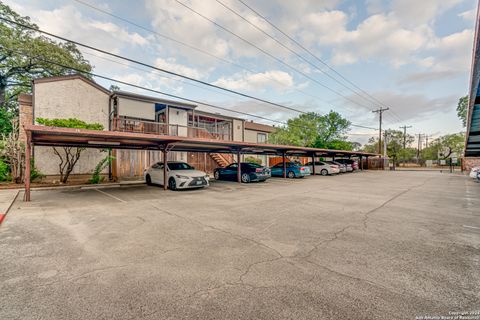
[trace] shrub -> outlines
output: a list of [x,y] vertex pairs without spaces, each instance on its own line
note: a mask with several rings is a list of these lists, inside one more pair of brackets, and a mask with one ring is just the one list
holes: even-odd
[[0,181],[10,181],[11,179],[10,173],[10,169],[7,163],[6,163],[2,160],[0,160]]
[[40,172],[35,166],[34,164],[34,160],[35,159],[31,158],[31,165],[30,180],[33,181],[36,179],[41,179],[46,176]]
[[102,171],[113,161],[115,157],[108,155],[99,162],[96,166],[94,171],[92,175],[92,177],[89,181],[89,183],[93,184],[97,184],[102,181],[102,177],[100,175],[101,171]]
[[260,165],[262,164],[262,160],[258,158],[250,156],[249,156],[244,159],[245,162],[255,163]]
[[56,127],[73,128],[82,129],[99,130],[103,130],[104,128],[102,124],[98,123],[87,123],[81,120],[73,118],[63,119],[52,119],[40,118],[36,118],[36,122],[43,125],[48,126]]

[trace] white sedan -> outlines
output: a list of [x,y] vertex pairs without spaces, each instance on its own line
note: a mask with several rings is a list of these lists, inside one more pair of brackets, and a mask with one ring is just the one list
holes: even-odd
[[[197,170],[195,168],[184,162],[175,161],[167,162],[167,181],[169,190],[208,187],[209,185],[209,177],[205,172]],[[145,170],[145,180],[148,185],[156,184],[163,185],[164,181],[164,165],[162,161],[154,164],[149,168]]]
[[[315,172],[316,174],[320,174],[324,176],[333,174],[337,174],[340,173],[340,168],[338,165],[326,163],[321,161],[315,161]],[[313,167],[312,162],[308,162],[307,165],[312,173],[313,175]]]

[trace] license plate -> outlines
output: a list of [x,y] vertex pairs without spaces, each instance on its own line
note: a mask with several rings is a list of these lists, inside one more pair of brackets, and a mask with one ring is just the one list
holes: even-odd
[[197,185],[201,185],[202,183],[202,181],[197,181],[196,183]]

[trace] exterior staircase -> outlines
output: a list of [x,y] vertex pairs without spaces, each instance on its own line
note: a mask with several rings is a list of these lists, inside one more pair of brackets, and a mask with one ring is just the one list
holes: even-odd
[[221,167],[225,167],[234,162],[233,157],[233,156],[229,154],[211,153],[210,152],[210,157]]

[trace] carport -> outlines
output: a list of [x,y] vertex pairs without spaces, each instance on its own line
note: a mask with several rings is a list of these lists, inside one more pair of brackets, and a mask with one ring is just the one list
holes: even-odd
[[[350,151],[300,147],[294,146],[255,143],[197,138],[125,132],[88,130],[84,129],[50,127],[35,125],[24,125],[27,138],[26,148],[25,189],[25,201],[30,201],[30,174],[31,168],[30,159],[32,147],[37,146],[94,148],[103,149],[107,148],[118,149],[147,150],[160,150],[163,154],[163,159],[167,159],[168,153],[173,151],[184,152],[199,152],[236,154],[237,162],[240,163],[242,154],[275,155],[282,155],[284,167],[283,169],[284,177],[286,179],[286,156],[292,156],[311,157],[314,163],[317,157],[325,156],[330,157],[359,157],[362,171],[363,167],[362,158],[377,157],[378,154]],[[167,169],[164,165],[164,180],[163,187],[167,190]],[[237,180],[241,183],[241,166],[238,166]],[[315,174],[315,166],[313,166],[313,174]]]

